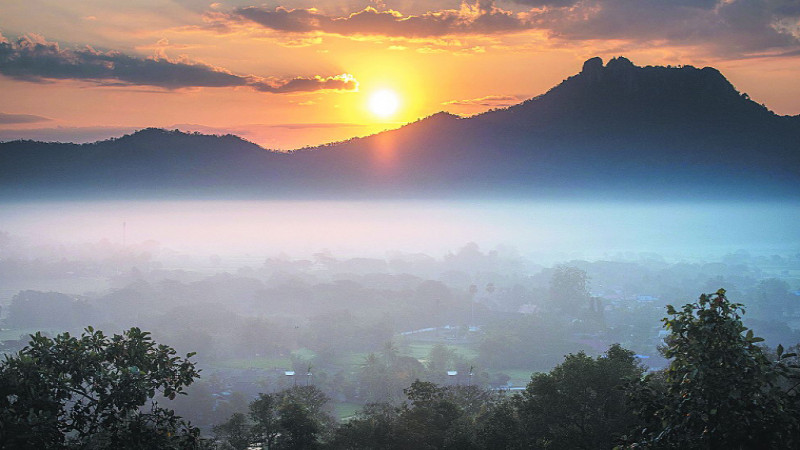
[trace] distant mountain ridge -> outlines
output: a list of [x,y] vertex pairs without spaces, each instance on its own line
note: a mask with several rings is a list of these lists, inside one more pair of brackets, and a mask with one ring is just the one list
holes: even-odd
[[48,195],[196,196],[277,198],[288,197],[367,197],[492,196],[554,197],[565,196],[615,198],[636,197],[677,198],[715,196],[744,198],[793,197],[800,188],[800,116],[779,116],[740,93],[714,68],[637,66],[620,56],[604,64],[600,57],[587,60],[579,74],[570,77],[544,94],[508,108],[493,110],[466,119],[441,112],[394,130],[366,137],[285,153],[269,151],[234,136],[214,136],[148,129],[117,139],[89,144],[53,144],[19,141],[0,144],[0,184],[6,197]]

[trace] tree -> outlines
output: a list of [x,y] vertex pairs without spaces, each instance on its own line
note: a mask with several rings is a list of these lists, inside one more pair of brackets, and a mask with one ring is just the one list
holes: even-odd
[[337,449],[393,449],[399,446],[400,439],[398,427],[400,409],[386,403],[374,403],[365,405],[359,413],[353,418],[344,423],[337,428],[330,444],[330,448]]
[[252,445],[265,449],[306,449],[316,447],[332,430],[335,422],[330,413],[330,399],[315,386],[300,386],[269,394],[260,393],[258,398],[252,401],[249,406],[249,422],[244,414],[233,414],[228,421],[214,427],[214,431],[234,448],[244,449]]
[[261,443],[262,447],[267,450],[274,448],[275,441],[280,434],[280,426],[277,408],[278,400],[274,394],[266,394],[260,393],[258,398],[249,404],[249,415],[254,424],[252,428],[252,438],[253,442]]
[[[700,296],[698,302],[686,304],[680,311],[669,305],[666,312],[671,316],[663,319],[665,328],[671,331],[664,353],[672,361],[662,380],[648,378],[633,393],[640,415],[654,418],[643,433],[643,442],[651,446],[666,448],[796,448],[800,443],[800,406],[796,390],[798,385],[787,381],[797,376],[795,368],[783,362],[771,362],[758,344],[762,341],[742,324],[741,316],[744,312],[742,305],[727,301],[724,288],[713,294]],[[779,345],[777,353],[779,360],[788,361],[794,354],[785,354]]]
[[213,431],[217,439],[225,440],[232,447],[236,450],[246,450],[252,442],[251,426],[247,421],[247,417],[241,413],[234,413],[229,420],[222,424],[213,427]]
[[51,328],[68,328],[77,327],[82,320],[94,313],[86,301],[80,301],[61,293],[26,290],[18,293],[13,297],[8,312],[7,324],[15,328],[34,328],[38,329]]
[[493,407],[488,409],[478,417],[476,433],[476,442],[480,448],[489,449],[517,449],[528,448],[521,438],[523,431],[516,402],[511,398],[499,402]]
[[455,429],[455,425],[462,415],[460,408],[447,397],[447,389],[434,383],[416,380],[404,391],[409,401],[401,406],[399,416],[399,424],[401,448],[438,449],[447,448],[448,441],[452,440],[451,434]]
[[157,394],[172,400],[199,376],[189,353],[185,359],[177,357],[174,348],[154,343],[148,334],[135,327],[111,338],[89,327],[79,338],[64,332],[52,339],[39,333],[32,335],[29,344],[15,355],[6,355],[0,367],[0,448],[191,448],[198,444],[199,430],[184,422],[170,410],[160,407],[154,399]]
[[550,281],[549,295],[551,304],[555,309],[574,314],[578,313],[582,309],[589,305],[589,293],[587,285],[588,277],[585,271],[575,267],[559,265],[555,269]]
[[416,380],[405,391],[407,401],[402,406],[394,407],[387,403],[367,405],[357,416],[338,428],[333,439],[329,444],[329,448],[340,449],[460,449],[465,450],[479,448],[476,439],[476,426],[478,416],[493,407],[498,396],[474,386],[440,386],[434,383]]
[[756,313],[763,318],[777,320],[785,320],[784,315],[790,314],[796,311],[798,304],[797,297],[789,292],[790,288],[787,282],[783,280],[775,278],[769,278],[760,281],[756,287],[753,298],[756,309]]
[[279,416],[279,423],[282,429],[281,433],[278,437],[278,448],[282,449],[303,450],[316,448],[318,444],[318,437],[323,431],[321,423],[315,419],[313,412],[303,404],[286,399],[278,408]]
[[395,347],[388,344],[380,354],[371,353],[366,357],[359,373],[360,397],[367,403],[381,403],[386,402],[396,404],[403,400],[403,388],[424,374],[424,366],[415,358],[407,356],[399,356]]
[[632,352],[615,344],[602,356],[593,359],[583,352],[567,355],[563,363],[557,366],[549,373],[541,373],[533,376],[525,391],[515,399],[523,432],[521,447],[591,449],[612,448],[614,443],[639,423],[627,402],[623,387],[629,382],[640,378],[644,370],[636,361]]
[[321,390],[315,386],[299,386],[284,390],[276,394],[278,399],[278,412],[281,417],[285,411],[296,413],[296,408],[284,408],[288,404],[299,405],[306,412],[318,431],[316,435],[323,436],[330,432],[335,425],[335,420],[332,415],[332,406],[330,402],[330,398]]

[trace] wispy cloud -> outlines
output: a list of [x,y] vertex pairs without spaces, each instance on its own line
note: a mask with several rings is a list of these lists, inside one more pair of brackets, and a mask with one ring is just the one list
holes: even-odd
[[288,33],[307,33],[318,32],[350,37],[367,36],[376,36],[414,38],[431,38],[456,35],[481,35],[516,32],[531,28],[531,24],[521,15],[496,7],[493,1],[481,0],[472,3],[462,3],[460,9],[449,9],[432,11],[417,15],[407,15],[392,9],[379,10],[371,6],[347,15],[339,16],[326,14],[314,8],[299,8],[291,9],[284,7],[271,8],[254,6],[238,8],[226,14],[214,14],[216,27],[224,28],[225,21],[234,23],[249,22],[271,30]]
[[491,95],[477,98],[460,100],[454,100],[442,103],[442,105],[466,106],[489,107],[501,107],[513,105],[521,102],[524,98],[519,96],[509,95]]
[[280,80],[276,82],[260,81],[250,83],[250,86],[260,91],[274,93],[304,92],[322,90],[340,90],[344,91],[357,89],[358,83],[352,75],[345,74],[328,77],[323,77],[317,76],[309,78],[304,78],[300,77],[287,80]]
[[710,47],[715,54],[726,55],[745,54],[773,51],[800,46],[800,3],[794,0],[552,0],[513,0],[517,3],[533,6],[529,19],[538,27],[549,31],[551,38],[566,40],[602,40],[617,39],[633,41],[647,41],[654,45],[685,45]]
[[143,58],[114,51],[99,51],[89,47],[78,49],[62,49],[58,43],[46,41],[41,35],[29,34],[11,41],[0,35],[0,74],[19,80],[31,82],[45,82],[55,80],[82,80],[102,85],[143,86],[153,86],[170,90],[197,87],[250,87],[259,91],[271,93],[287,93],[326,90],[356,90],[358,85],[354,77],[348,74],[325,76],[298,77],[286,79],[274,77],[262,77],[251,75],[237,75],[225,69],[186,59],[172,60],[163,55],[157,58]]
[[406,14],[379,3],[348,14],[334,14],[311,8],[248,6],[225,11],[218,8],[206,14],[207,28],[219,31],[247,27],[270,31],[276,36],[315,39],[322,35],[336,35],[354,39],[377,38],[426,39],[431,40],[453,37],[496,37],[530,31],[546,33],[551,42],[618,40],[640,46],[702,46],[722,56],[764,53],[783,54],[788,49],[800,48],[800,3],[796,0],[510,0],[525,10],[516,12],[499,7],[494,0],[463,1],[458,9],[435,9],[419,14]]
[[51,121],[52,119],[45,117],[36,115],[26,114],[18,114],[4,113],[0,112],[0,125],[13,124],[20,124],[35,123]]

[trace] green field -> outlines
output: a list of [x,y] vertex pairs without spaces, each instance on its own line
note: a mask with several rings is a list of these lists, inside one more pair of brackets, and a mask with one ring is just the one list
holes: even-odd
[[250,358],[238,358],[222,360],[213,363],[212,365],[219,368],[240,369],[283,369],[291,367],[291,361],[289,357],[252,357]]
[[349,403],[343,402],[341,403],[334,403],[334,416],[341,421],[346,420],[352,417],[359,411],[360,411],[363,405],[355,403]]
[[534,371],[525,369],[509,369],[503,370],[490,371],[496,373],[503,373],[511,377],[510,382],[512,386],[517,387],[524,387],[530,382],[532,373],[536,373]]
[[360,369],[363,365],[369,353],[363,352],[355,352],[353,353],[349,353],[338,358],[337,361],[342,367],[350,368],[353,371]]
[[[431,351],[437,344],[429,343],[410,343],[408,346],[409,350],[408,355],[421,360],[427,358]],[[469,360],[477,357],[478,353],[474,345],[470,344],[442,344],[449,349],[455,350],[457,354]]]
[[[218,361],[212,364],[214,367],[234,369],[290,369],[292,366],[292,360],[290,356],[269,356],[265,357],[233,358]],[[293,351],[291,355],[304,360],[310,360],[315,356],[315,352],[304,348]]]

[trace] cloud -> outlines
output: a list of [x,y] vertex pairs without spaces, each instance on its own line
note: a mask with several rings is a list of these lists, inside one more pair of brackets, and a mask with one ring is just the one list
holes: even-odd
[[57,128],[11,129],[0,129],[0,142],[4,142],[16,140],[34,140],[46,142],[64,142],[81,143],[94,142],[124,135],[131,133],[142,127],[55,127]]
[[459,9],[433,11],[418,15],[405,15],[392,9],[380,10],[370,6],[348,15],[340,16],[328,15],[314,8],[302,8],[290,9],[283,7],[270,8],[253,6],[238,8],[227,14],[215,14],[216,20],[235,22],[250,22],[271,30],[287,33],[306,33],[319,32],[347,36],[376,36],[414,38],[429,38],[454,35],[481,35],[516,32],[528,29],[532,26],[521,15],[495,7],[493,1],[480,0],[473,3],[462,3]]
[[33,34],[20,37],[12,42],[0,35],[0,74],[19,80],[31,82],[43,82],[55,80],[81,80],[108,86],[153,86],[169,90],[196,87],[250,87],[263,92],[278,93],[304,92],[329,89],[340,90],[356,90],[357,82],[352,75],[346,74],[326,77],[316,76],[285,79],[238,75],[224,69],[206,64],[187,60],[169,60],[163,52],[159,58],[141,58],[114,51],[102,52],[89,47],[81,49],[61,49],[58,43],[46,41],[43,37]]
[[467,106],[492,107],[503,107],[516,104],[522,101],[522,97],[510,95],[491,95],[483,97],[463,100],[455,100],[442,103],[442,105]]
[[675,45],[709,46],[717,53],[727,55],[769,51],[800,46],[800,4],[795,0],[573,0],[564,1],[515,0],[519,4],[529,5],[541,8],[530,12],[529,19],[537,27],[549,31],[551,38],[566,40],[591,40],[616,39],[634,41],[648,41],[656,45],[670,44]]
[[249,84],[254,88],[260,91],[274,93],[304,92],[322,90],[356,90],[359,84],[352,75],[348,74],[336,75],[338,76],[326,77],[317,76],[310,78],[294,78],[286,81],[270,82],[259,81]]
[[0,125],[11,124],[19,124],[34,123],[51,121],[52,119],[36,115],[26,114],[18,114],[0,113]]
[[796,0],[510,0],[517,5],[528,9],[521,13],[499,8],[494,0],[463,1],[458,9],[435,9],[419,14],[407,14],[388,8],[380,2],[349,14],[331,14],[314,8],[264,7],[254,6],[242,7],[227,11],[209,11],[206,16],[209,29],[230,30],[240,26],[272,31],[275,36],[318,36],[327,34],[359,39],[366,37],[381,37],[430,40],[453,36],[487,37],[500,36],[534,30],[547,33],[551,42],[616,40],[639,46],[705,46],[714,53],[725,56],[771,52],[775,54],[800,46],[800,3]]

